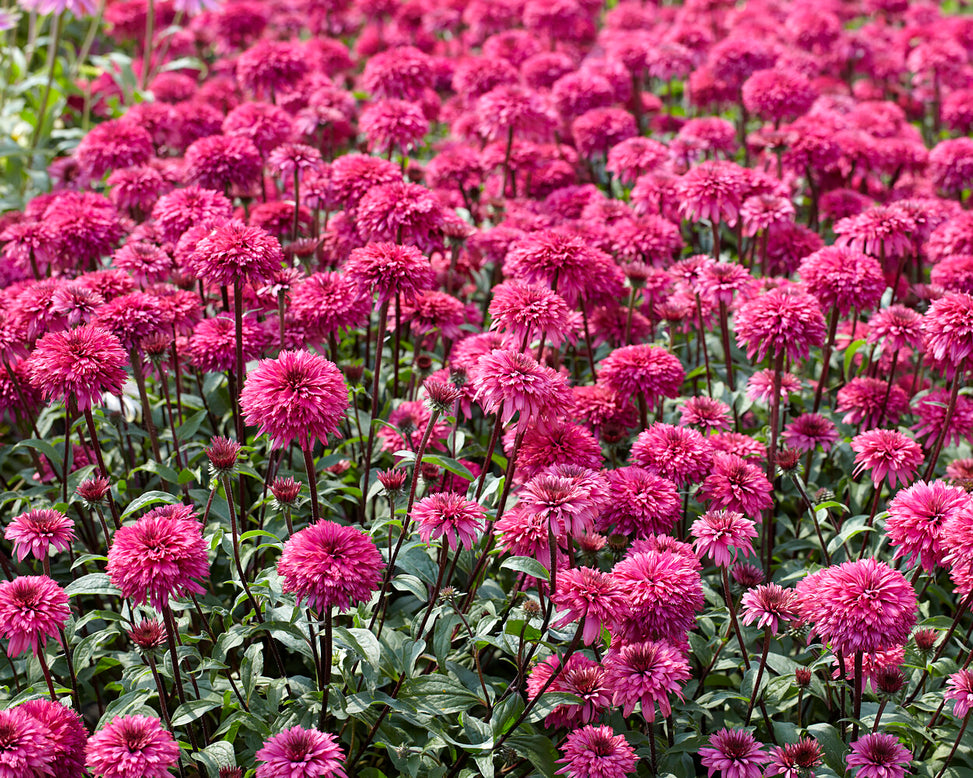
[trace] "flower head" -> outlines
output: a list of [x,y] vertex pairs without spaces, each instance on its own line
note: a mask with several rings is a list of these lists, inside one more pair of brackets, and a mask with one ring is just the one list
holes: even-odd
[[630,716],[640,702],[643,717],[650,722],[655,721],[655,707],[657,703],[662,716],[669,716],[671,712],[669,695],[674,693],[682,699],[681,684],[692,676],[684,654],[665,642],[646,641],[638,643],[623,644],[618,647],[612,646],[604,660],[608,684],[614,691],[613,704],[622,706],[623,715]]
[[631,458],[634,463],[647,470],[669,479],[679,487],[702,481],[711,468],[713,459],[713,448],[702,435],[694,429],[659,423],[655,423],[639,434],[631,450]]
[[862,433],[851,440],[851,448],[856,452],[854,477],[858,477],[863,472],[868,470],[874,483],[879,485],[887,476],[890,484],[893,488],[898,480],[905,484],[913,477],[924,459],[921,446],[901,432],[887,429],[873,429]]
[[782,588],[777,584],[770,583],[759,585],[746,591],[741,600],[742,620],[744,624],[756,624],[760,628],[769,627],[773,634],[777,634],[780,622],[795,621],[799,616],[797,591]]
[[624,778],[633,772],[638,759],[633,748],[628,744],[623,735],[615,735],[610,727],[589,725],[568,734],[563,749],[564,756],[558,762],[565,765],[556,773],[565,775],[569,778]]
[[936,360],[946,362],[954,366],[958,365],[973,352],[973,296],[964,293],[946,292],[942,297],[934,301],[923,318],[921,326],[926,348]]
[[819,445],[826,453],[840,437],[833,422],[825,416],[815,413],[805,413],[795,418],[786,425],[782,439],[784,444],[789,448],[803,453],[815,450]]
[[760,468],[751,462],[735,454],[727,453],[719,453],[714,456],[710,470],[697,493],[696,500],[709,503],[711,509],[724,508],[742,513],[748,516],[759,517],[762,512],[773,505],[772,486]]
[[353,250],[343,268],[345,273],[363,287],[375,293],[379,302],[383,303],[399,295],[406,301],[411,300],[419,291],[432,287],[434,283],[434,272],[428,259],[415,246],[403,246],[391,243],[371,243],[364,247]]
[[844,760],[849,768],[857,768],[857,778],[903,778],[912,759],[911,753],[902,746],[895,735],[882,733],[869,733],[851,744],[851,750]]
[[541,365],[529,355],[506,349],[496,349],[479,358],[471,373],[471,382],[475,389],[475,397],[487,413],[500,415],[504,424],[519,412],[519,426],[524,427],[531,421],[547,415],[560,415],[568,411],[571,401],[570,390],[564,377],[549,367]]
[[647,403],[651,405],[661,397],[677,398],[685,376],[685,372],[679,360],[663,348],[649,345],[639,344],[616,349],[599,364],[599,379],[619,396],[630,397],[639,394],[644,396]]
[[[25,705],[0,710],[0,774],[14,778],[25,776],[52,776],[58,744],[55,740],[51,729],[39,718],[32,715]],[[60,771],[57,778],[68,777]]]
[[50,637],[58,638],[58,629],[64,625],[70,613],[67,596],[62,588],[48,576],[20,576],[12,580],[0,582],[0,636],[9,639],[8,656],[15,657],[30,647],[36,655]]
[[[50,745],[53,750],[53,757],[50,766],[54,778],[73,778],[83,773],[85,748],[88,734],[78,714],[70,708],[60,703],[45,699],[33,699],[3,713],[21,711],[48,732]],[[43,747],[38,744],[34,755],[39,760],[43,758]],[[6,763],[0,755],[0,765],[12,767]],[[0,737],[0,742],[10,743],[5,738]]]
[[167,778],[171,775],[170,768],[177,764],[180,750],[171,733],[164,728],[158,719],[141,715],[117,716],[91,737],[86,745],[86,765],[97,778]]
[[771,761],[767,771],[767,776],[780,775],[789,778],[814,778],[814,767],[820,766],[823,760],[823,749],[812,737],[802,737],[795,743],[787,744],[783,746],[776,746],[771,749]]
[[638,538],[670,532],[681,514],[681,502],[675,483],[640,467],[630,466],[607,471],[612,498],[598,519],[598,530],[613,528],[615,532]]
[[360,530],[325,520],[321,520],[296,533],[286,541],[277,568],[284,582],[284,591],[296,594],[299,600],[306,600],[308,605],[322,613],[336,606],[342,612],[369,598],[381,581],[383,564],[381,555],[370,537]]
[[256,769],[256,778],[345,778],[346,774],[343,768],[344,752],[333,734],[295,726],[267,739],[254,757],[261,763]]
[[273,447],[284,447],[296,439],[302,447],[309,447],[316,438],[326,443],[327,436],[336,432],[348,406],[348,391],[343,375],[336,365],[323,357],[307,351],[282,351],[276,359],[261,360],[255,369],[249,372],[240,395],[240,406],[247,424],[260,425],[260,432],[270,435]]
[[944,566],[947,550],[942,534],[945,523],[971,505],[970,495],[963,489],[938,480],[930,483],[920,481],[898,492],[889,504],[885,527],[890,543],[895,549],[894,558],[905,557],[911,562],[919,562],[924,570],[931,573],[939,566]]
[[76,403],[78,410],[84,410],[99,402],[104,393],[120,394],[127,376],[124,367],[127,363],[127,357],[119,341],[114,335],[95,325],[84,325],[66,332],[49,332],[38,341],[35,349],[28,361],[30,381],[41,390],[47,398]]
[[829,643],[834,651],[842,651],[847,657],[858,650],[872,652],[903,644],[908,640],[916,618],[917,601],[915,592],[902,573],[875,559],[868,558],[822,569],[802,579],[796,586],[800,616],[812,624],[812,634],[816,634]]
[[699,555],[711,557],[716,565],[724,567],[735,561],[739,552],[746,556],[755,554],[751,540],[757,536],[754,520],[745,518],[742,514],[724,510],[713,510],[705,513],[693,523],[690,531],[695,539],[693,545]]
[[816,298],[824,309],[836,308],[840,316],[846,316],[853,307],[859,311],[874,308],[879,302],[886,286],[882,268],[876,259],[853,249],[841,246],[829,246],[811,254],[803,259],[798,271],[810,294]]
[[724,728],[709,737],[709,747],[698,749],[703,766],[707,768],[710,778],[718,771],[723,778],[760,778],[764,766],[768,760],[768,754],[762,750],[762,744],[756,741],[751,733],[745,730]]
[[199,240],[190,259],[190,264],[197,276],[215,284],[230,286],[236,283],[257,283],[271,280],[280,269],[283,262],[283,255],[279,242],[263,229],[245,224],[238,220],[231,220],[216,228],[208,235]]
[[947,689],[944,695],[944,699],[954,701],[953,715],[958,719],[965,718],[973,705],[973,671],[962,669],[949,676],[947,680]]
[[775,356],[785,355],[792,360],[807,358],[811,346],[819,346],[824,342],[825,324],[818,302],[807,293],[786,288],[776,288],[743,304],[737,312],[735,319],[737,344],[742,348],[746,348],[748,358],[762,360],[770,353]]
[[37,509],[16,516],[6,528],[4,537],[13,542],[15,555],[18,562],[22,561],[30,552],[37,559],[46,559],[52,545],[56,551],[66,551],[74,538],[74,521],[59,511],[51,509]]
[[450,549],[455,549],[461,545],[471,549],[477,543],[477,535],[482,529],[486,515],[481,505],[452,492],[444,492],[425,497],[414,505],[412,516],[424,543],[429,543],[431,539],[444,538]]
[[566,615],[555,625],[562,627],[574,621],[584,620],[582,639],[585,644],[589,645],[600,638],[602,625],[611,623],[617,619],[618,612],[625,607],[626,598],[617,581],[610,575],[589,567],[567,569],[557,580],[558,587],[552,598],[559,610],[566,611]]
[[490,328],[508,332],[514,335],[518,343],[529,343],[533,337],[542,337],[556,346],[573,335],[577,325],[574,313],[562,297],[543,286],[513,279],[494,287],[489,311],[492,322]]

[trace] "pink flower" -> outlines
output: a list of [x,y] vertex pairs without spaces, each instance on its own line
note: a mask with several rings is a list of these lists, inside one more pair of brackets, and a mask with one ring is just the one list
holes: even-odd
[[703,436],[696,430],[659,423],[655,423],[639,434],[631,450],[631,460],[641,467],[671,480],[679,487],[702,481],[711,468],[713,457],[711,446]]
[[625,778],[633,773],[638,759],[633,748],[629,745],[623,735],[615,735],[609,726],[587,726],[569,733],[563,747],[564,756],[557,761],[565,765],[556,773],[565,775],[569,778]]
[[[14,778],[30,776],[51,776],[54,770],[58,744],[51,729],[41,720],[31,715],[25,705],[0,710],[0,774]],[[69,778],[63,771],[56,774],[59,778]]]
[[14,543],[15,558],[20,562],[31,552],[36,559],[46,559],[52,545],[56,551],[65,551],[69,548],[74,538],[74,522],[60,511],[49,509],[37,509],[16,516],[6,528],[4,537]]
[[346,774],[343,768],[344,753],[335,735],[295,726],[267,739],[255,755],[256,760],[263,763],[257,767],[256,778],[329,778],[345,778]]
[[718,771],[723,778],[760,778],[769,755],[762,749],[762,744],[756,741],[751,733],[745,730],[724,728],[710,736],[709,741],[710,747],[701,748],[698,752],[703,766],[707,768],[710,778]]
[[170,769],[178,763],[180,750],[171,733],[163,728],[158,719],[140,715],[117,716],[91,737],[86,745],[86,765],[97,778],[170,778]]
[[857,767],[857,778],[904,778],[907,768],[912,760],[912,754],[902,746],[895,735],[882,733],[869,733],[851,744],[851,752],[844,758],[849,769]]
[[823,760],[823,748],[811,737],[802,737],[795,743],[772,747],[771,752],[771,762],[767,770],[767,776],[779,775],[789,778],[814,778],[814,768],[820,766]]
[[429,543],[431,539],[445,538],[447,545],[450,549],[455,549],[461,545],[471,549],[477,543],[477,534],[482,531],[486,516],[482,506],[455,493],[446,492],[431,495],[420,500],[413,506],[412,517],[416,524],[423,543]]
[[343,268],[344,272],[363,287],[376,295],[381,304],[398,296],[409,302],[419,291],[433,287],[435,279],[433,269],[428,259],[415,246],[402,246],[391,243],[371,243],[365,247],[353,250]]
[[574,336],[577,326],[576,316],[562,297],[543,286],[512,280],[494,287],[489,309],[492,329],[510,332],[520,344],[529,344],[533,338],[542,338],[556,346]]
[[815,450],[820,446],[822,451],[828,452],[840,436],[833,422],[823,415],[814,413],[805,413],[795,418],[786,425],[782,439],[785,446],[803,453]]
[[851,247],[874,256],[898,257],[911,251],[910,235],[916,228],[916,223],[904,208],[895,204],[887,206],[875,206],[859,214],[839,220],[834,226],[837,245]]
[[652,405],[661,397],[677,398],[685,376],[685,372],[679,360],[664,348],[640,344],[616,349],[599,364],[599,380],[621,397],[629,397],[639,394],[643,395],[647,403]]
[[[53,751],[53,757],[49,767],[53,770],[53,778],[73,778],[83,773],[85,748],[88,734],[78,714],[70,708],[60,703],[45,699],[33,699],[0,714],[16,711],[20,711],[49,732],[49,744]],[[38,760],[43,759],[44,747],[38,743],[33,749]],[[8,751],[14,750],[8,736],[0,736],[0,742],[4,743]],[[0,765],[9,768],[16,767],[0,757]]]
[[146,164],[155,154],[151,136],[146,130],[131,122],[123,119],[115,119],[99,123],[92,127],[81,140],[75,150],[74,155],[84,175],[91,181],[97,181],[110,171]]
[[756,71],[743,83],[741,93],[744,106],[753,114],[764,120],[773,122],[792,121],[808,111],[818,95],[810,81],[798,72],[779,66]]
[[622,706],[623,716],[630,716],[640,702],[642,715],[650,723],[655,722],[655,707],[657,703],[661,714],[664,718],[672,714],[668,695],[675,693],[682,700],[681,684],[692,676],[684,653],[664,642],[647,641],[611,647],[604,660],[608,684],[614,691],[613,704]]
[[322,272],[312,274],[294,287],[290,294],[290,311],[312,342],[316,338],[326,341],[330,335],[346,329],[362,326],[368,319],[372,304],[366,292],[354,278],[340,272]]
[[471,381],[475,389],[475,398],[487,414],[500,414],[502,422],[506,424],[514,415],[519,413],[518,426],[523,428],[530,422],[543,416],[557,416],[566,413],[571,403],[570,390],[564,377],[547,366],[542,366],[529,355],[505,349],[497,349],[479,358],[470,375]]
[[616,580],[610,575],[589,567],[567,569],[557,578],[557,591],[552,594],[552,598],[559,611],[567,612],[555,626],[563,627],[570,623],[584,619],[582,639],[587,646],[600,639],[602,626],[615,622],[619,611],[625,607],[626,597]]
[[637,538],[670,532],[682,512],[682,504],[676,487],[673,482],[639,467],[630,466],[607,471],[611,494],[611,499],[597,521],[598,530],[613,528],[614,532]]
[[200,524],[191,506],[169,505],[151,510],[135,522],[116,531],[108,556],[107,572],[113,584],[138,605],[149,601],[156,610],[162,611],[167,608],[171,597],[182,597],[188,593],[201,594],[205,591],[195,579],[203,579],[209,576],[208,544],[202,536]]
[[427,250],[440,245],[442,230],[444,226],[444,207],[432,192],[421,185],[400,181],[377,185],[369,189],[357,204],[356,215],[356,225],[359,236],[366,241],[390,241],[417,245],[420,249]]
[[893,425],[898,423],[900,416],[908,411],[909,405],[908,396],[902,388],[894,385],[889,390],[887,380],[863,376],[852,379],[838,391],[836,410],[845,414],[841,421],[846,424],[860,424],[867,428],[886,424]]
[[734,454],[718,453],[714,457],[711,469],[696,494],[696,499],[701,502],[709,503],[711,509],[724,508],[742,513],[747,516],[760,517],[761,512],[773,506],[772,486],[759,467]]
[[433,64],[429,56],[410,46],[398,46],[368,58],[361,80],[362,86],[375,97],[416,101],[420,98],[424,90],[432,85],[434,72]]
[[342,373],[333,363],[321,356],[305,351],[283,351],[274,359],[261,360],[255,369],[249,371],[240,396],[240,406],[247,424],[260,425],[260,433],[270,435],[273,447],[284,447],[297,439],[302,448],[307,448],[317,439],[326,444],[327,436],[336,432],[348,406],[348,390]]
[[973,352],[973,296],[964,293],[946,292],[942,297],[932,302],[922,321],[921,326],[926,348],[937,361],[944,361],[954,366],[958,365]]
[[520,504],[525,510],[544,516],[555,536],[559,538],[565,536],[576,538],[586,534],[593,529],[594,519],[608,503],[608,498],[602,482],[589,471],[568,465],[562,465],[532,477],[518,494]]
[[369,151],[384,155],[395,148],[403,154],[420,145],[429,128],[429,124],[419,105],[401,100],[385,100],[374,103],[364,110],[360,118],[359,125],[361,131],[367,138]]
[[368,599],[381,582],[383,563],[381,555],[370,537],[360,530],[322,519],[295,534],[286,541],[276,569],[282,578],[284,591],[296,594],[299,601],[305,600],[309,606],[322,613],[336,606],[340,613]]
[[300,47],[294,43],[264,39],[259,41],[238,56],[236,63],[236,75],[241,85],[245,87],[254,94],[266,93],[271,95],[285,91],[296,84],[308,72],[309,64]]
[[953,715],[958,719],[965,718],[973,705],[973,671],[962,669],[950,675],[946,682],[947,689],[944,695],[944,699],[954,701]]
[[945,566],[946,549],[942,535],[944,528],[949,520],[971,506],[970,497],[964,489],[937,480],[930,483],[920,481],[898,492],[889,504],[885,527],[890,543],[895,549],[894,558],[905,557],[912,563],[919,562],[924,570],[931,573],[939,566]]
[[748,625],[756,623],[759,628],[769,627],[773,634],[777,634],[780,622],[788,622],[796,620],[799,614],[798,597],[796,590],[784,589],[777,584],[771,583],[757,586],[746,591],[741,598],[741,610],[743,623]]
[[717,510],[704,513],[691,527],[690,531],[695,539],[693,545],[699,555],[711,557],[717,566],[724,567],[735,561],[739,552],[746,556],[755,554],[751,540],[757,536],[755,522],[734,511]]
[[825,310],[835,307],[841,316],[846,316],[852,308],[863,311],[877,306],[886,287],[886,283],[882,267],[876,259],[848,247],[830,246],[804,257],[798,271],[810,294],[814,296]]
[[246,191],[258,181],[262,172],[262,162],[259,151],[252,141],[245,137],[226,135],[212,135],[195,140],[185,152],[184,159],[187,178],[191,182],[207,189],[222,191],[237,187]]
[[680,424],[684,426],[696,426],[702,428],[703,432],[708,433],[721,430],[728,430],[732,423],[729,406],[721,401],[704,396],[689,397],[685,402],[680,413]]
[[12,580],[0,582],[0,636],[9,639],[8,656],[15,657],[30,647],[36,656],[50,636],[60,641],[58,629],[64,625],[70,614],[67,596],[62,588],[48,576],[20,576]]
[[801,618],[812,623],[812,635],[817,635],[830,644],[834,651],[850,655],[857,651],[872,652],[903,644],[908,640],[916,618],[917,601],[915,591],[902,574],[882,562],[869,558],[822,569],[804,578],[797,584],[798,606]]
[[40,339],[27,363],[31,382],[42,391],[47,399],[57,399],[66,403],[73,402],[79,410],[85,410],[100,402],[104,393],[120,394],[127,377],[124,367],[127,363],[127,357],[119,341],[114,335],[95,325],[84,325],[66,332],[50,332]]
[[[611,702],[610,691],[606,684],[606,674],[603,666],[580,653],[575,653],[569,657],[562,670],[547,690],[553,692],[567,692],[581,698],[581,705],[558,705],[544,720],[545,728],[554,729],[565,727],[573,729],[597,719],[601,711],[607,708]],[[527,699],[534,699],[553,672],[559,669],[560,657],[553,655],[534,667],[527,683]]]
[[[774,370],[769,368],[757,371],[751,375],[747,383],[746,390],[747,398],[756,403],[769,404],[773,396],[774,378]],[[780,397],[782,401],[786,402],[790,394],[798,394],[801,390],[803,385],[800,379],[792,373],[782,372],[780,379]]]
[[271,280],[283,265],[283,255],[279,242],[263,229],[247,225],[237,220],[231,220],[216,228],[207,236],[198,241],[190,260],[190,265],[197,276],[213,284],[231,286],[236,283],[250,283],[255,284]]
[[231,218],[233,213],[233,206],[229,199],[220,192],[197,186],[191,185],[161,196],[152,209],[153,220],[160,229],[165,240],[175,242],[192,227],[199,225],[220,223]]
[[692,169],[681,178],[677,185],[677,193],[680,199],[679,212],[682,217],[696,222],[706,220],[712,223],[724,222],[732,228],[737,223],[746,187],[746,180],[743,169],[734,163],[727,161],[707,161]]
[[825,324],[818,302],[808,294],[794,289],[778,288],[752,299],[741,305],[735,316],[736,338],[739,347],[747,349],[747,358],[762,360],[770,353],[774,356],[785,355],[791,360],[808,358],[811,346],[820,346],[824,342]]
[[922,447],[899,431],[886,429],[873,429],[862,433],[851,440],[851,448],[856,452],[854,478],[867,470],[875,484],[879,484],[888,477],[890,486],[894,487],[899,480],[905,485],[915,474],[924,459]]

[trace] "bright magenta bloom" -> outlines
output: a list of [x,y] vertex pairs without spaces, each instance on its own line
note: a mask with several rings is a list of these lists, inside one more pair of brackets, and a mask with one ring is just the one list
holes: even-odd
[[786,425],[781,439],[786,447],[804,453],[815,450],[819,445],[824,452],[828,452],[839,438],[838,432],[833,422],[824,415],[813,413],[805,413],[795,418]]
[[902,746],[895,735],[882,733],[869,733],[851,744],[851,752],[846,757],[846,765],[850,768],[858,767],[857,778],[903,778],[912,759],[911,753]]
[[759,466],[734,454],[719,453],[714,456],[710,474],[706,477],[696,495],[697,500],[708,504],[711,509],[725,508],[748,516],[759,517],[761,512],[773,506],[772,486]]
[[689,666],[682,652],[664,642],[647,641],[611,647],[604,660],[607,673],[607,683],[614,691],[613,705],[622,705],[623,715],[630,717],[637,703],[641,703],[642,716],[650,723],[655,721],[655,707],[658,703],[660,714],[665,718],[671,714],[669,695],[674,693],[682,699],[680,691],[682,683],[691,677]]
[[52,545],[56,551],[66,551],[74,538],[74,522],[61,512],[51,509],[39,509],[17,515],[5,529],[4,537],[14,543],[15,557],[19,563],[30,553],[37,559],[43,559],[47,557]]
[[649,471],[670,479],[680,487],[702,481],[711,468],[713,457],[713,451],[709,442],[696,430],[659,423],[655,423],[638,435],[630,454],[632,462]]
[[943,361],[956,366],[973,352],[973,296],[963,293],[947,292],[931,304],[921,323],[926,348],[936,360]]
[[797,584],[798,606],[801,617],[812,624],[812,633],[831,645],[832,649],[851,656],[856,651],[874,652],[906,643],[916,620],[917,601],[915,591],[902,574],[882,562],[869,558],[822,569],[804,578]]
[[202,536],[201,526],[191,506],[169,505],[151,510],[133,524],[124,526],[115,533],[108,555],[107,571],[112,583],[137,604],[144,604],[148,600],[157,611],[167,608],[171,597],[183,597],[189,593],[202,594],[205,590],[195,579],[203,579],[209,576],[208,545]]
[[303,448],[309,447],[316,439],[326,444],[328,435],[336,433],[348,406],[348,390],[343,375],[336,365],[325,358],[307,351],[283,351],[274,359],[261,360],[247,376],[240,395],[240,406],[247,424],[260,426],[260,434],[269,434],[273,447],[285,447],[296,439]]
[[611,499],[597,521],[598,530],[606,530],[613,527],[615,532],[638,538],[669,532],[679,518],[682,506],[681,499],[673,482],[639,467],[630,466],[606,471],[611,491]]
[[616,620],[618,614],[625,606],[625,595],[616,580],[610,575],[589,567],[567,569],[557,579],[558,590],[552,595],[556,607],[568,613],[555,625],[562,627],[574,621],[584,620],[582,640],[588,646],[600,638],[602,626]]
[[822,345],[825,334],[825,323],[818,302],[807,293],[791,288],[780,287],[754,298],[740,306],[735,318],[737,344],[742,348],[746,348],[748,358],[762,360],[769,354],[775,356],[783,353],[791,360],[807,358],[811,347]]
[[937,566],[944,566],[946,551],[942,536],[944,526],[950,519],[971,506],[970,497],[964,489],[939,481],[928,483],[920,481],[898,492],[889,504],[885,530],[895,551],[894,558],[906,557],[910,563],[920,562],[925,571],[932,573]]
[[714,510],[705,513],[693,523],[690,531],[695,539],[693,545],[699,555],[711,557],[716,566],[725,567],[736,560],[738,553],[748,556],[755,553],[752,544],[752,539],[757,536],[755,522],[739,513],[723,510]]
[[[545,727],[552,729],[564,727],[573,729],[596,720],[601,712],[611,704],[610,690],[606,683],[606,673],[603,666],[582,654],[574,653],[568,659],[562,671],[547,690],[554,692],[566,692],[581,697],[581,705],[558,705],[544,720]],[[560,657],[555,654],[533,667],[527,682],[527,694],[529,700],[534,698],[560,664]]]
[[284,591],[296,594],[299,601],[305,600],[309,606],[322,613],[336,606],[341,613],[368,599],[381,582],[384,564],[381,556],[373,541],[361,530],[329,521],[321,520],[296,533],[286,541],[276,569],[284,581]]
[[846,316],[852,308],[862,311],[877,306],[886,287],[886,283],[881,266],[876,259],[848,247],[838,246],[829,246],[810,255],[802,261],[798,271],[809,292],[817,299],[823,309],[828,310],[835,306],[841,316]]
[[62,588],[50,578],[43,576],[20,576],[10,581],[0,582],[0,636],[9,639],[8,656],[15,657],[30,647],[36,655],[51,636],[60,641],[58,628],[63,626],[70,614],[67,596]]
[[86,765],[96,778],[171,778],[170,768],[178,763],[180,750],[171,733],[163,728],[158,719],[140,715],[116,717],[88,739],[86,750]]
[[[53,757],[50,766],[53,771],[53,778],[74,778],[82,773],[84,768],[85,750],[88,734],[78,714],[68,706],[46,699],[34,699],[26,702],[10,710],[22,711],[49,733]],[[41,759],[43,748],[38,745],[34,756]],[[4,761],[4,757],[0,755],[0,766],[11,766]],[[0,737],[0,742],[9,743],[5,737]]]
[[518,343],[529,343],[535,338],[543,337],[555,346],[572,337],[577,328],[577,317],[562,297],[543,286],[516,280],[512,280],[496,286],[492,292],[493,296],[488,311],[492,321],[490,328],[512,333]]
[[741,598],[741,611],[743,623],[748,625],[756,623],[759,628],[769,627],[772,633],[777,634],[780,622],[794,621],[799,615],[797,591],[785,589],[777,584],[770,583],[759,585],[746,591]]
[[600,363],[598,370],[599,380],[618,395],[624,398],[642,394],[649,405],[653,405],[660,397],[677,397],[685,377],[685,372],[679,360],[664,348],[640,344],[616,349]]
[[345,778],[346,774],[343,768],[344,752],[334,735],[296,726],[269,738],[255,755],[260,764],[256,771],[256,778],[341,778]]
[[[0,711],[0,775],[16,778],[31,776],[50,776],[54,770],[58,744],[53,737],[54,734],[45,722],[31,715],[26,707],[27,704]],[[61,773],[58,778],[65,774]]]
[[208,235],[199,240],[190,259],[190,264],[196,276],[214,284],[231,286],[235,283],[250,283],[255,284],[271,280],[280,270],[284,260],[279,241],[264,230],[233,219],[216,228]]
[[104,393],[120,394],[127,375],[124,368],[127,363],[127,356],[119,341],[114,335],[95,325],[83,325],[73,330],[62,332],[50,332],[40,339],[27,363],[31,382],[44,393],[46,398],[74,403],[80,411],[100,402]]
[[890,486],[894,487],[899,479],[904,485],[913,477],[925,458],[920,446],[898,430],[875,429],[864,432],[852,439],[851,448],[856,452],[854,477],[858,477],[863,471],[868,470],[874,483],[879,485],[888,475]]
[[415,246],[403,246],[392,243],[371,243],[364,247],[353,250],[343,268],[344,272],[363,287],[376,294],[378,300],[381,304],[399,295],[403,301],[410,301],[419,291],[433,287],[435,279],[432,267],[428,259]]
[[973,705],[973,671],[961,669],[948,677],[947,684],[947,689],[944,695],[944,699],[953,701],[954,705],[953,712],[956,719],[964,719]]
[[823,760],[823,752],[821,747],[813,738],[801,737],[796,743],[772,747],[771,752],[772,759],[767,771],[768,776],[781,775],[785,778],[814,778],[814,768],[820,765]]
[[451,491],[431,495],[420,500],[413,507],[412,516],[424,543],[429,543],[431,539],[444,538],[449,548],[454,549],[461,545],[471,549],[476,544],[478,533],[482,531],[486,514],[482,507],[477,503]]
[[698,749],[703,766],[707,768],[710,778],[718,771],[723,778],[760,778],[764,766],[768,760],[768,754],[762,750],[762,744],[756,741],[751,733],[745,730],[724,728],[709,737],[710,747]]
[[587,725],[581,729],[569,732],[563,748],[564,756],[557,762],[565,764],[557,773],[565,775],[569,778],[625,778],[633,773],[638,759],[633,748],[628,744],[623,735],[615,735],[610,727]]
[[522,427],[542,416],[556,416],[567,412],[571,403],[571,393],[565,378],[551,368],[541,365],[529,355],[505,349],[497,349],[479,358],[469,377],[475,389],[475,397],[487,414],[500,413],[504,425],[519,412],[518,425]]

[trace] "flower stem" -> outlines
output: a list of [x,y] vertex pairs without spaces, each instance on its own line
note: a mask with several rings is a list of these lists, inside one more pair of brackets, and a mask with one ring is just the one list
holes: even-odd
[[766,663],[770,646],[772,635],[769,625],[765,630],[762,653],[760,662],[754,682],[751,698],[749,703],[744,726],[749,726],[753,710],[759,694],[759,689]]
[[319,729],[324,731],[327,718],[329,699],[329,692],[332,670],[332,648],[333,644],[332,629],[332,613],[329,607],[325,615],[325,629],[320,639],[321,643],[321,651],[320,651],[322,670],[320,682],[322,694],[322,707],[319,719]]
[[379,394],[383,343],[388,316],[389,300],[381,302],[376,339],[376,350],[374,363],[371,406],[371,418],[365,456],[361,495],[359,505],[359,518],[363,523],[365,518],[365,504],[369,488],[371,463],[376,433],[376,428],[374,422],[378,415],[380,409]]
[[945,416],[927,469],[924,478],[927,482],[931,480],[944,444],[948,436],[949,429],[956,407],[961,378],[965,371],[965,357],[956,366]]
[[827,382],[830,366],[831,353],[834,345],[837,328],[839,321],[839,313],[837,307],[833,306],[831,311],[828,334],[823,350],[821,375],[817,384],[815,391],[813,407],[813,412],[817,412],[820,406],[824,388]]
[[47,65],[47,79],[30,144],[28,152],[28,161],[32,160],[35,151],[46,123],[46,115],[54,80],[56,67],[58,61],[57,54],[60,45],[62,30],[62,14],[56,14],[52,20],[52,31],[51,35],[53,39],[48,50]]
[[943,766],[937,774],[935,778],[942,778],[945,772],[952,760],[957,750],[960,743],[963,739],[971,715],[967,713],[964,719],[956,739],[945,761]]
[[307,443],[303,443],[301,447],[306,470],[307,474],[312,506],[312,521],[316,522],[321,518],[316,481],[316,472],[310,447]]

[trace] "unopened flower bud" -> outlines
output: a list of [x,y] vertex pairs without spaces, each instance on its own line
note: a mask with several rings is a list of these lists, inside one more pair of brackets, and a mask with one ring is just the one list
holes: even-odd
[[278,477],[273,482],[270,488],[277,502],[282,506],[290,506],[294,504],[301,490],[301,483],[289,477],[285,478]]
[[106,478],[94,477],[82,481],[77,487],[76,492],[83,501],[90,506],[98,504],[104,499],[110,488],[110,481]]
[[778,467],[785,471],[792,471],[796,469],[800,460],[800,452],[795,449],[781,449],[776,454],[775,460]]
[[902,689],[905,684],[905,676],[899,668],[893,665],[888,665],[878,669],[875,676],[875,680],[876,686],[879,692],[886,695],[895,695]]
[[732,570],[732,574],[735,581],[744,589],[748,589],[763,583],[764,579],[764,573],[760,568],[753,565],[743,563],[739,563],[734,566]]
[[812,674],[810,669],[803,667],[798,667],[795,671],[795,678],[796,682],[799,687],[806,687],[810,685]]
[[420,375],[423,378],[429,375],[432,371],[433,363],[432,358],[425,354],[423,354],[416,358],[415,362],[416,368]]
[[156,619],[146,619],[134,625],[127,633],[132,642],[142,650],[148,650],[160,646],[165,642],[166,634],[162,625]]
[[436,465],[432,463],[422,463],[420,472],[422,479],[427,482],[431,482],[437,480],[441,474],[441,469]]
[[447,382],[429,379],[423,385],[426,391],[427,397],[427,402],[431,409],[441,414],[448,414],[452,413],[455,404],[461,395],[460,389],[454,385]]
[[220,436],[216,436],[211,439],[210,447],[205,452],[210,461],[213,475],[217,477],[227,476],[233,473],[241,445],[235,441]]
[[533,617],[539,615],[541,611],[540,606],[537,600],[529,598],[523,603],[523,610],[528,617]]
[[378,472],[377,477],[387,495],[393,500],[397,499],[403,490],[407,478],[407,474],[405,470],[390,469]]
[[243,778],[243,773],[242,768],[225,766],[227,767],[220,767],[218,774],[219,778]]
[[916,630],[913,636],[917,649],[923,653],[931,651],[937,642],[939,634],[937,630],[929,628]]
[[344,373],[349,384],[355,385],[361,382],[364,372],[364,365],[346,365],[344,368]]

